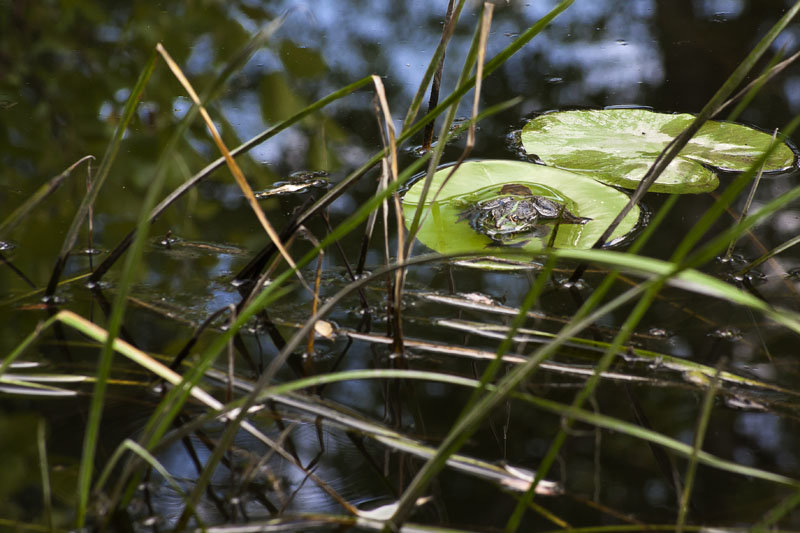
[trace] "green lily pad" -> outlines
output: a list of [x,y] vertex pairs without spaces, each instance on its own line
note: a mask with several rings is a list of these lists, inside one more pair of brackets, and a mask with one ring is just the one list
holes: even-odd
[[[696,118],[689,114],[665,114],[642,109],[606,109],[565,111],[543,114],[533,119],[522,129],[521,138],[522,144],[527,153],[535,156],[545,164],[586,174],[607,184],[634,189],[658,155],[668,144]],[[653,192],[686,193],[699,193],[713,191],[718,185],[717,176],[707,165],[726,171],[745,171],[767,148],[773,139],[770,134],[743,125],[726,122],[708,121],[649,189]],[[766,172],[787,171],[795,165],[795,153],[783,142],[768,158],[764,168]]]
[[[558,224],[554,247],[590,248],[597,240],[628,201],[628,196],[589,177],[568,171],[526,162],[498,160],[464,162],[442,189],[435,202],[431,203],[434,192],[440,189],[452,167],[444,167],[435,173],[426,205],[430,210],[418,234],[418,239],[428,247],[441,253],[474,253],[482,255],[502,255],[507,250],[535,252],[545,248]],[[511,238],[497,239],[480,230],[465,214],[476,206],[483,206],[494,198],[505,197],[508,190],[520,190],[521,186],[537,197],[542,197],[563,206],[560,224],[552,217],[545,216],[535,227],[526,227]],[[403,208],[406,225],[410,225],[420,201],[423,179],[410,187],[403,197]],[[612,243],[618,243],[635,228],[639,218],[639,209],[635,206],[612,235]]]

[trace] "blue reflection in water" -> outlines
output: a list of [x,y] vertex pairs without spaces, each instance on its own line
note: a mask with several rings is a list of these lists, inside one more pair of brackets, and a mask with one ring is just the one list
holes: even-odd
[[744,10],[745,6],[744,0],[695,0],[693,4],[695,12],[699,17],[714,18],[718,20],[721,15],[726,19],[738,18]]

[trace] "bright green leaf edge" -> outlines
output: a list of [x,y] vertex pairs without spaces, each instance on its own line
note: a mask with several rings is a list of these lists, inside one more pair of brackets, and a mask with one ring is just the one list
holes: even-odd
[[[586,174],[607,184],[634,190],[649,167],[669,142],[688,126],[696,118],[690,114],[667,114],[644,109],[605,109],[560,111],[543,114],[531,120],[522,128],[521,141],[526,152],[536,157],[545,164]],[[725,171],[743,171],[750,167],[772,142],[772,135],[744,125],[727,122],[708,121],[649,189],[653,192],[684,193],[707,193],[718,187],[718,177],[707,165]],[[796,153],[785,143],[781,143],[766,161],[764,172],[781,172],[796,167]]]
[[[513,247],[495,246],[489,237],[475,231],[466,220],[459,220],[459,214],[476,196],[484,200],[487,187],[501,188],[503,184],[516,183],[529,185],[536,194],[546,194],[564,203],[572,214],[592,219],[584,224],[561,224],[554,242],[555,248],[590,248],[630,199],[627,195],[589,177],[564,170],[526,162],[503,160],[483,160],[464,162],[446,184],[446,179],[452,170],[451,166],[441,168],[434,175],[430,191],[440,191],[432,204],[428,199],[424,208],[430,209],[417,236],[418,240],[431,249],[444,254],[456,254],[473,253],[490,256],[502,256],[504,251],[513,251],[516,256],[521,251],[538,252],[544,248],[550,237],[549,233],[539,238],[533,238],[525,245]],[[403,211],[406,225],[410,225],[419,204],[423,181],[417,181],[403,196]],[[612,237],[612,243],[619,243],[637,226],[640,212],[637,205],[621,223]],[[479,263],[475,266],[490,266],[485,263]]]

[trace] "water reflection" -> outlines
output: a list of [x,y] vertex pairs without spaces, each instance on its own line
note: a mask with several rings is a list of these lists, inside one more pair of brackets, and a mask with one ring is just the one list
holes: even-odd
[[745,8],[745,4],[744,0],[701,0],[694,3],[695,14],[699,17],[703,17],[722,22],[729,19],[733,19],[739,17],[743,12]]
[[[282,457],[272,451],[256,438],[244,432],[237,437],[233,451],[223,468],[219,468],[212,481],[215,490],[226,492],[235,487],[241,488],[223,500],[206,499],[198,510],[198,517],[206,524],[228,523],[238,515],[253,521],[273,516],[279,511],[286,514],[307,512],[340,514],[343,510],[332,493],[357,506],[367,501],[389,497],[391,493],[374,473],[365,457],[343,433],[329,430],[318,431],[314,424],[300,421],[284,420],[283,430],[275,426],[262,428],[270,438],[283,442],[302,465],[309,465],[323,457],[323,461],[309,471],[292,464],[292,456]],[[193,480],[210,455],[208,440],[193,438],[189,442],[176,443],[159,456],[161,462],[186,491],[191,491]],[[149,484],[149,508],[152,515],[136,516],[141,522],[155,516],[159,527],[173,528],[184,509],[183,497],[165,480],[155,476]],[[369,445],[363,453],[376,453],[374,446]],[[323,480],[327,486],[323,487],[314,480]]]

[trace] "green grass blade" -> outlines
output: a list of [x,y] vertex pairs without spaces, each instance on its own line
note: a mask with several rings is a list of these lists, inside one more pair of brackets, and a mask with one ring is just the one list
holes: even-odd
[[[311,104],[291,117],[255,136],[246,142],[231,150],[230,154],[234,157],[247,153],[253,148],[278,134],[309,115],[323,108],[329,104],[371,83],[371,77],[367,76],[336,91]],[[149,215],[150,223],[157,218],[173,203],[195,186],[225,164],[225,160],[222,156],[209,164],[179,186],[156,206],[152,210]],[[92,283],[99,281],[102,277],[127,249],[130,245],[137,230],[133,230],[109,255],[98,267],[88,280]]]
[[52,493],[50,481],[50,472],[48,464],[48,460],[46,442],[46,427],[44,419],[39,419],[37,426],[37,444],[39,459],[40,472],[42,487],[42,497],[45,519],[46,524],[50,530],[54,529],[53,519],[52,498]]
[[730,122],[735,122],[741,114],[749,105],[770,78],[770,74],[773,68],[781,59],[783,55],[783,49],[782,49],[771,58],[768,64],[763,70],[761,74],[754,80],[752,84],[742,96],[741,100],[737,104],[735,108],[727,115],[726,120]]
[[52,178],[46,183],[39,187],[26,201],[0,222],[0,240],[21,221],[40,203],[56,190],[66,178],[70,175],[73,170],[83,162],[93,160],[94,156],[89,155],[83,157],[71,165],[60,174]]
[[769,531],[776,531],[772,526],[790,512],[797,508],[800,503],[800,490],[797,490],[781,501],[778,505],[774,507],[757,523],[749,530],[753,533],[766,533]]
[[[688,459],[694,454],[699,463],[731,473],[756,478],[786,486],[800,488],[800,480],[759,469],[741,465],[715,456],[697,449],[693,446],[630,422],[588,411],[555,401],[545,399],[525,393],[513,392],[510,396],[561,417],[569,417],[582,422],[657,444]],[[359,379],[416,379],[439,382],[476,389],[481,382],[473,379],[433,372],[391,369],[371,369],[338,372],[275,385],[263,391],[259,396],[261,401],[302,389],[313,387],[317,385]],[[487,385],[489,391],[497,391],[496,385]]]
[[[110,374],[114,342],[120,330],[125,312],[127,300],[140,259],[142,255],[150,221],[149,214],[155,205],[161,191],[173,155],[196,113],[190,112],[181,121],[161,152],[152,181],[148,187],[139,215],[130,253],[126,257],[108,323],[107,336],[100,355],[97,367],[97,376],[85,434],[78,483],[78,506],[76,518],[77,527],[82,527],[85,521],[92,476],[94,459],[108,378]],[[283,19],[279,19],[277,26],[269,25],[265,31],[259,32],[231,62],[231,68],[224,70],[213,84],[209,93],[219,92],[226,78],[242,63],[279,27]],[[152,72],[154,60],[148,66],[148,71]],[[131,98],[138,92],[134,91]]]
[[[408,229],[408,239],[405,251],[406,256],[410,255],[416,240],[416,236],[421,223],[422,211],[429,211],[432,204],[425,208],[426,201],[429,191],[431,181],[440,163],[442,155],[446,146],[445,142],[439,142],[432,149],[433,153],[428,166],[427,173],[424,179],[423,188],[420,194],[419,204],[415,212],[413,220]],[[474,66],[478,51],[480,32],[480,26],[477,26],[474,32],[470,47],[456,85],[457,87],[462,85]],[[455,102],[447,111],[441,125],[439,138],[444,139],[452,124],[459,106]]]
[[[169,428],[173,419],[182,408],[190,392],[210,367],[235,333],[261,309],[278,296],[274,293],[293,274],[293,270],[287,270],[280,275],[253,300],[238,316],[236,320],[226,332],[218,337],[196,361],[184,377],[184,381],[169,392],[148,422],[141,439],[144,447],[149,449],[156,445]],[[365,203],[359,209],[322,240],[320,244],[306,254],[297,264],[300,269],[316,258],[319,252],[354,229],[369,216],[370,212],[409,178],[427,160],[423,157],[405,169],[395,182]],[[262,375],[262,387],[266,385],[267,377],[271,375],[273,365],[280,364],[296,346],[291,340],[273,363]],[[476,121],[507,108],[511,103],[504,103],[487,109],[474,120]],[[123,497],[123,501],[127,501],[133,493],[130,484]],[[298,342],[308,331],[301,330],[292,340]],[[350,286],[357,287],[373,278],[369,276]],[[466,123],[451,134],[455,136],[470,125]],[[306,324],[310,328],[313,324],[314,320]],[[231,431],[235,431],[235,425],[231,424]]]
[[56,315],[43,322],[40,322],[33,331],[14,348],[0,363],[0,378],[5,373],[13,362],[35,341],[39,338],[43,331],[50,327],[58,319]]
[[[684,457],[691,457],[693,450],[693,446],[635,424],[611,417],[587,411],[549,400],[515,392],[514,396],[551,413],[624,434],[656,444]],[[697,460],[702,464],[728,472],[747,477],[751,477],[777,484],[794,488],[800,488],[800,480],[728,461],[701,450],[697,452]]]
[[691,494],[694,486],[698,460],[698,455],[701,451],[707,430],[716,393],[719,383],[719,371],[712,381],[706,393],[696,429],[691,453],[684,478],[684,485],[679,506],[679,513],[676,528],[676,533],[683,533],[688,512]]
[[446,28],[429,62],[429,64],[418,87],[417,91],[408,109],[401,129],[405,129],[411,125],[417,114],[423,101],[427,89],[444,56],[447,45],[452,36],[466,0],[460,0],[454,9]]
[[[769,318],[800,335],[800,314],[784,309],[776,308],[728,283],[696,270],[688,269],[676,272],[675,263],[608,250],[571,250],[561,249],[550,252],[560,257],[598,263],[650,276],[654,275],[666,280],[669,284],[698,294],[702,294],[747,307],[760,312]],[[721,239],[717,240],[723,250],[728,241]]]
[[642,198],[652,184],[669,164],[708,120],[716,113],[726,100],[745,79],[762,55],[766,52],[773,42],[797,14],[800,9],[800,1],[797,1],[758,43],[738,66],[697,115],[694,121],[669,144],[653,164],[632,195],[628,204],[600,238],[596,246],[601,246],[609,239],[613,232],[634,205],[640,202]]
[[124,107],[121,119],[117,126],[113,137],[101,161],[96,175],[89,190],[83,199],[74,217],[63,242],[57,261],[45,292],[45,296],[49,297],[53,295],[68,257],[77,240],[82,225],[108,176],[119,149],[128,126],[135,113],[141,95],[155,67],[157,56],[154,50],[139,77]]
[[758,258],[752,261],[740,270],[740,274],[744,274],[759,266],[770,259],[790,248],[800,243],[800,235],[798,235],[773,248]]
[[463,418],[472,408],[479,398],[486,390],[487,385],[495,378],[503,363],[503,356],[510,351],[516,334],[526,321],[528,311],[535,306],[551,275],[556,263],[556,256],[550,256],[546,262],[543,269],[538,274],[534,283],[520,306],[520,310],[514,318],[505,337],[501,342],[496,352],[496,357],[487,367],[481,376],[479,388],[474,390],[458,418]]
[[[595,373],[578,393],[573,402],[573,407],[580,408],[594,391],[599,382],[601,373],[607,371],[615,357],[648,310],[662,286],[676,278],[696,278],[699,273],[694,271],[680,272],[685,268],[679,264],[692,245],[705,231],[704,224],[697,223],[681,242],[672,257],[673,263],[670,271],[659,276],[636,305],[623,324],[608,350],[602,356],[595,368]],[[531,487],[520,499],[506,526],[506,531],[516,531],[519,526],[526,508],[533,498],[537,481],[545,476],[567,438],[567,430],[574,421],[567,419],[555,438],[538,469],[536,477]],[[799,333],[800,322],[796,317],[788,317],[783,313],[776,313],[768,306],[756,298],[742,298],[743,293],[726,284],[721,285],[711,282],[714,288],[733,300],[752,307],[759,307],[764,314]],[[701,222],[709,223],[721,213],[723,208],[741,189],[775,147],[777,143],[773,143],[768,151],[729,187],[717,202],[701,218]],[[704,287],[695,285],[695,290],[703,293]],[[635,261],[643,258],[636,256],[631,256]],[[796,6],[800,9],[800,1]],[[736,185],[740,185],[738,191]]]
[[790,135],[800,126],[800,114],[792,119],[778,136],[767,151],[763,154],[751,165],[749,169],[737,176],[710,208],[706,210],[677,247],[671,258],[675,262],[681,262],[687,256],[691,249],[711,227],[716,220],[724,213],[726,208],[736,199],[744,188],[754,177],[771,153]]
[[98,478],[96,485],[96,490],[101,490],[114,472],[114,468],[127,451],[132,452],[144,461],[152,468],[158,472],[176,493],[182,497],[186,496],[183,488],[160,462],[151,453],[136,442],[130,439],[125,439],[116,449],[105,465],[104,469]]
[[[573,4],[575,0],[562,0],[555,8],[520,35],[508,46],[500,52],[484,65],[483,74],[485,79],[545,28],[557,16]],[[336,185],[318,200],[298,218],[297,225],[303,224],[306,220],[331,203],[348,189],[354,181],[361,177],[364,173],[378,163],[385,155],[385,150],[375,155],[363,165],[349,175]],[[476,80],[474,76],[455,89],[452,93],[413,125],[403,129],[396,139],[398,147],[424,128],[427,123],[433,120],[455,103],[459,101],[475,84]]]

